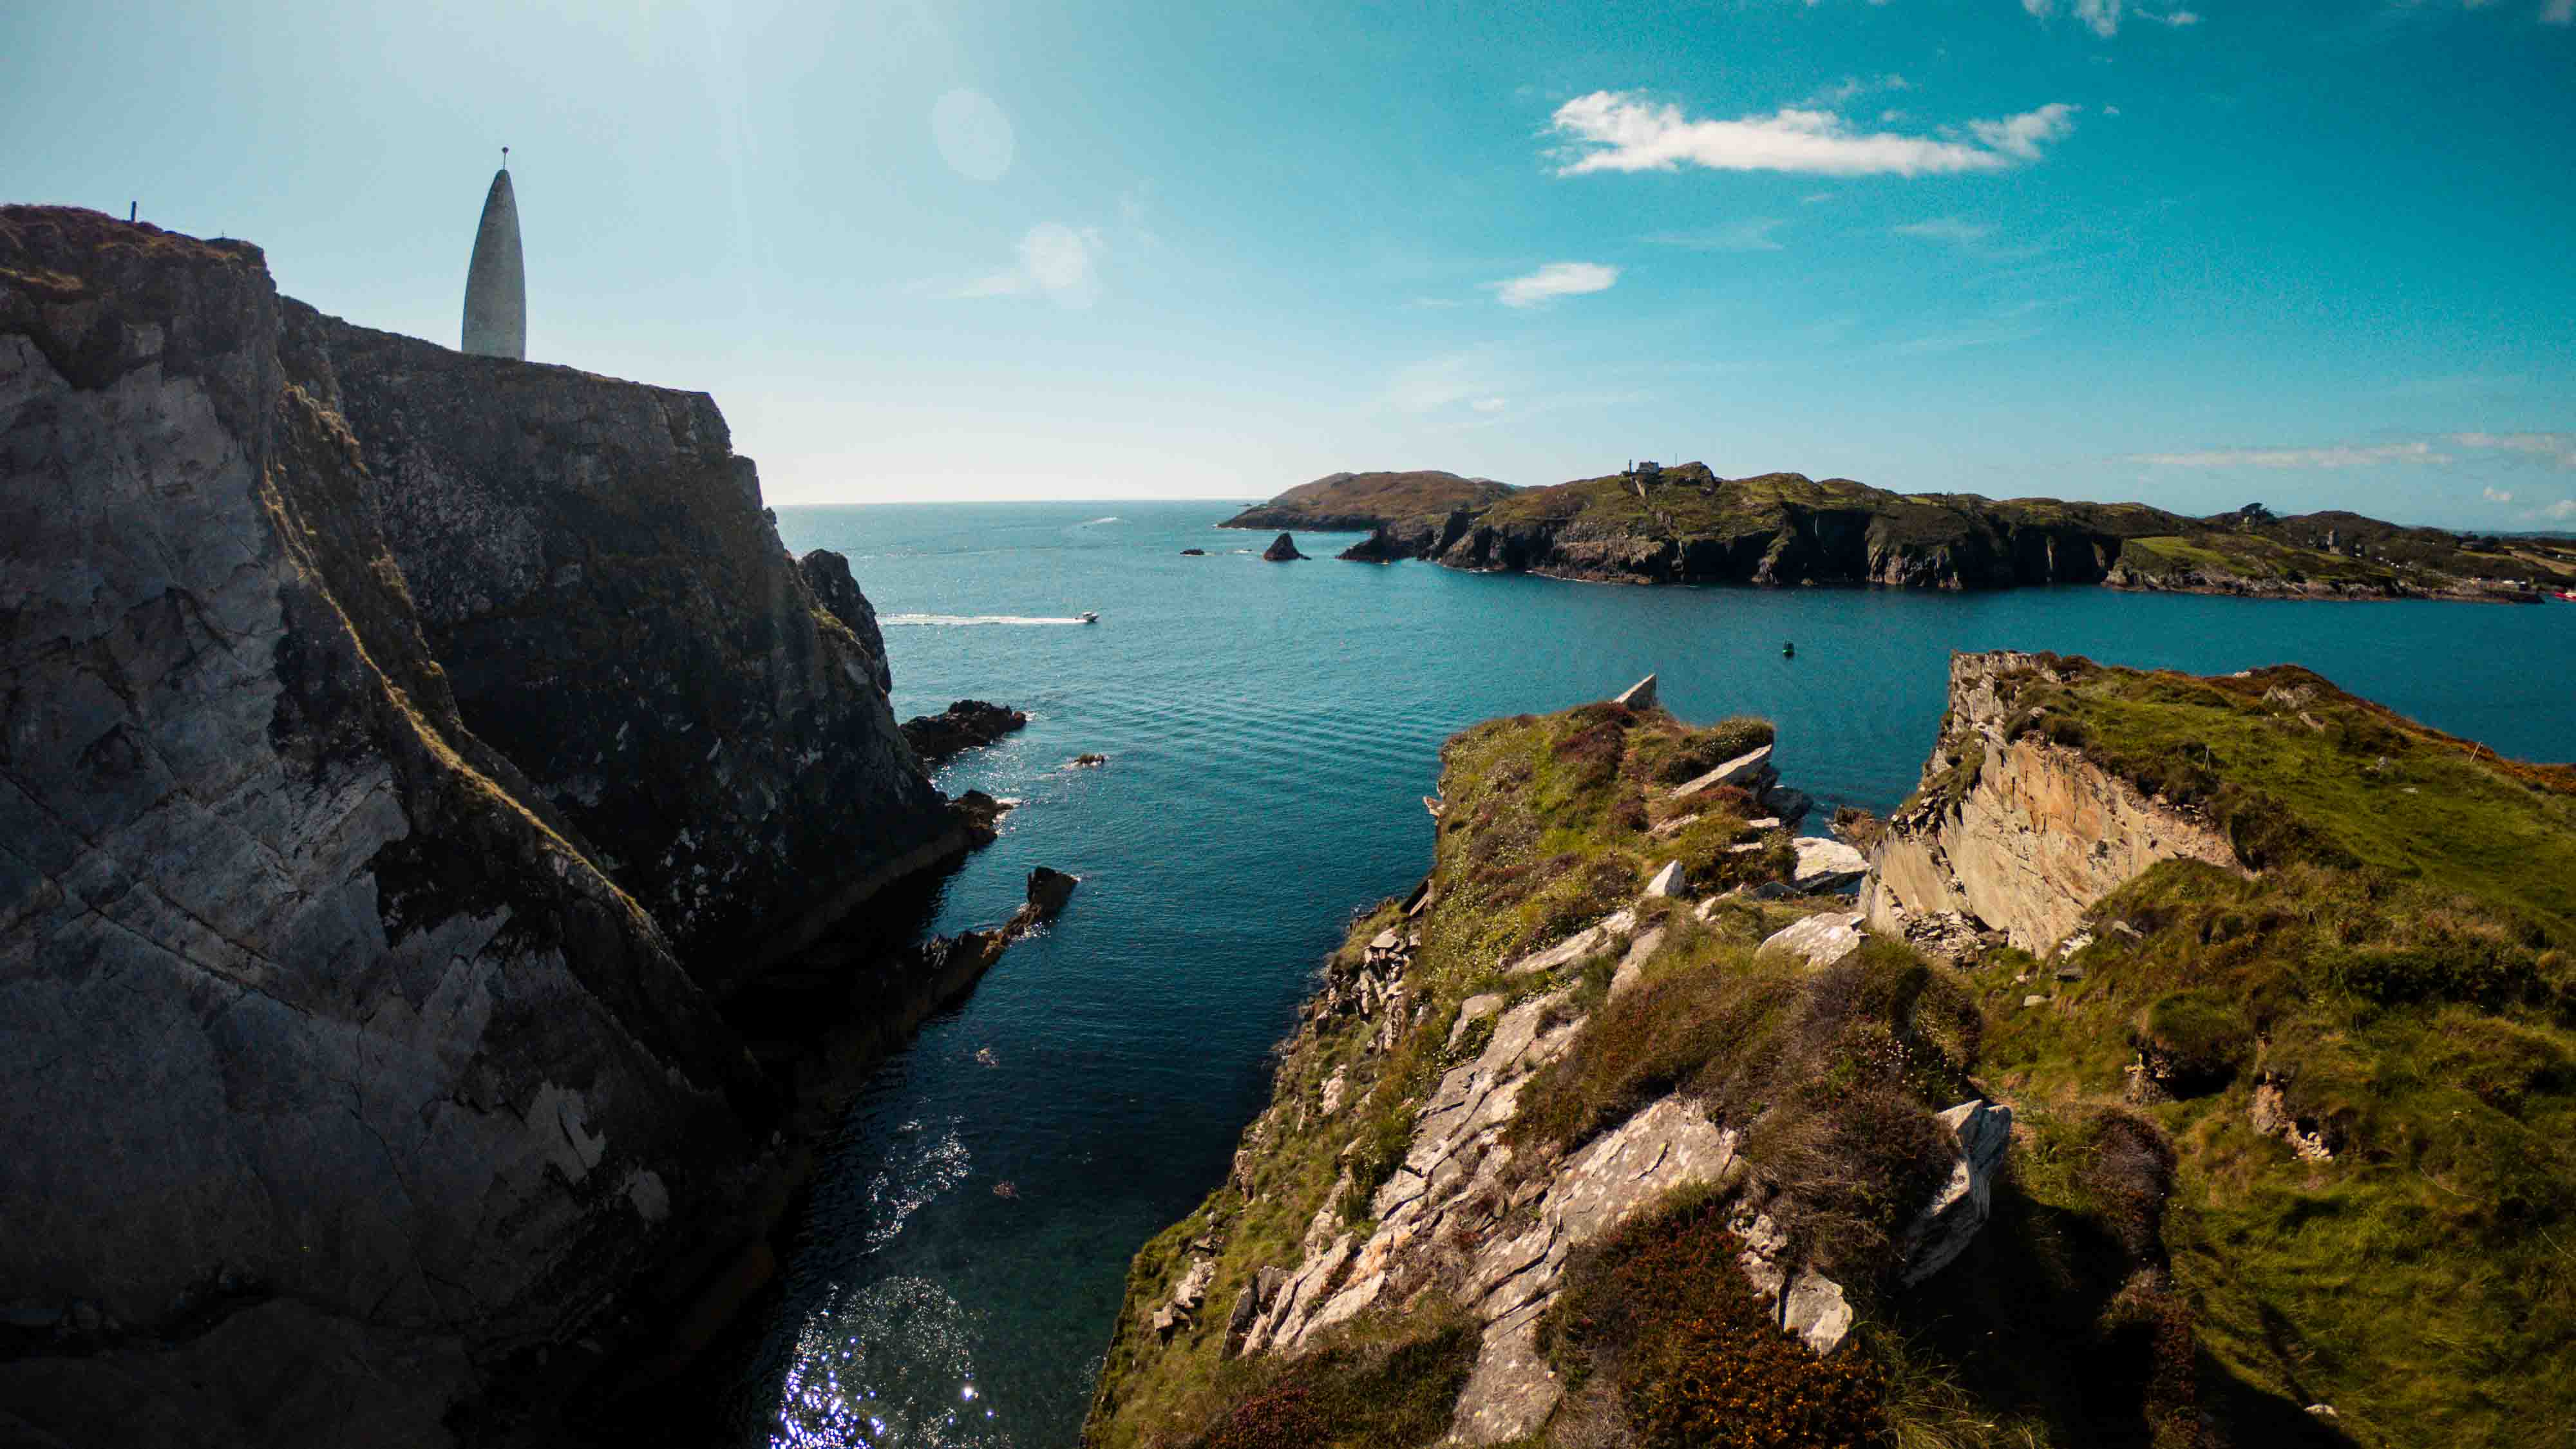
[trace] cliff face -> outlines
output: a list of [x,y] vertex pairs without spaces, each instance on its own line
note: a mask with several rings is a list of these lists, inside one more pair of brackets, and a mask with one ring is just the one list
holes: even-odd
[[1870,851],[1871,873],[1861,903],[1874,928],[1901,937],[1909,920],[1958,915],[2005,933],[2013,946],[2043,953],[2069,934],[2098,901],[2164,859],[2187,858],[2236,869],[2238,856],[2225,831],[2198,814],[2149,798],[2131,784],[2043,734],[2014,729],[2026,721],[2020,695],[2023,684],[2060,682],[2047,660],[2033,655],[2002,652],[1953,656],[1948,710],[1916,798],[1894,816]]
[[[964,844],[891,718],[882,640],[846,568],[790,559],[763,512],[752,462],[732,454],[725,422],[707,396],[451,352],[428,343],[349,325],[287,302],[289,377],[347,420],[365,459],[367,500],[409,585],[432,653],[446,663],[465,723],[520,766],[668,932],[684,959],[713,986],[805,943],[891,880],[957,853]],[[832,592],[828,603],[808,580],[819,573]]]
[[761,1158],[785,1104],[688,971],[657,913],[682,925],[704,963],[726,927],[748,940],[791,939],[843,881],[902,869],[955,829],[891,722],[864,596],[823,558],[824,597],[782,551],[706,400],[363,333],[278,297],[254,246],[197,241],[71,209],[0,208],[0,1041],[0,1438],[80,1444],[446,1444],[460,1407],[596,1331],[618,1293],[713,1252],[774,1176]]
[[501,757],[466,728],[367,507],[358,448],[341,419],[289,382],[277,348],[280,305],[254,247],[196,242],[78,212],[0,211],[0,453],[8,583],[0,607],[0,696],[7,700],[5,902],[0,914],[0,1200],[0,1296],[10,1303],[0,1400],[23,1424],[79,1442],[440,1443],[439,1414],[493,1358],[575,1322],[750,1152],[763,1096],[748,1059],[677,964],[661,932]]

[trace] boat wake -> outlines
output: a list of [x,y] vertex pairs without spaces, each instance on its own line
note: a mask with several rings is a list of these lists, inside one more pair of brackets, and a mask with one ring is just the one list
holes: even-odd
[[1090,621],[1080,617],[1045,617],[990,615],[967,616],[913,613],[884,616],[879,621],[884,625],[948,626],[953,627],[996,625],[1004,626],[1062,626],[1079,625]]

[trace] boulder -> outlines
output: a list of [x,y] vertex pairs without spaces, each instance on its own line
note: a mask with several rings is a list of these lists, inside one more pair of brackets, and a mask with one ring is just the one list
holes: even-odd
[[1761,943],[1758,954],[1779,950],[1795,954],[1810,968],[1821,968],[1835,964],[1859,948],[1867,936],[1860,926],[1862,918],[1858,913],[1828,911],[1807,917],[1773,934]]
[[1990,1216],[1994,1180],[2001,1170],[2011,1140],[2012,1114],[2010,1107],[1977,1098],[1945,1110],[1936,1119],[1953,1134],[1958,1150],[1949,1176],[1904,1232],[1899,1243],[1904,1255],[1900,1278],[1908,1286],[1932,1276],[1959,1256]]
[[1763,790],[1759,797],[1760,804],[1788,828],[1794,828],[1812,809],[1813,801],[1806,793],[1792,788],[1773,785]]
[[1800,893],[1819,894],[1842,890],[1857,884],[1868,872],[1867,860],[1849,845],[1824,837],[1798,837],[1793,842],[1797,860],[1791,883]]
[[1759,778],[1766,778],[1774,747],[1766,745],[1728,761],[1676,788],[1672,795],[1674,799],[1686,799],[1721,785],[1745,785]]
[[1613,699],[1612,703],[1638,710],[1655,709],[1658,705],[1657,688],[1657,674],[1649,673]]
[[1683,893],[1683,872],[1681,864],[1678,860],[1669,861],[1656,871],[1645,887],[1644,894],[1649,897],[1664,898],[1677,897]]
[[1291,533],[1281,532],[1261,556],[1264,560],[1273,562],[1303,560],[1308,557],[1298,550]]

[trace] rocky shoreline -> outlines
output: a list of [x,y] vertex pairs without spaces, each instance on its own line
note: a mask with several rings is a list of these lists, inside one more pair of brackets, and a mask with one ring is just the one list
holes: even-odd
[[2509,603],[2541,603],[2543,587],[2576,586],[2576,551],[2547,540],[2472,539],[2438,530],[2401,528],[2346,513],[2280,518],[2257,506],[2200,520],[2141,505],[1892,493],[1848,480],[1778,473],[1730,480],[1691,462],[1671,467],[1643,463],[1619,475],[1496,494],[1438,512],[1402,511],[1438,494],[1407,493],[1395,507],[1364,506],[1387,475],[1332,474],[1228,520],[1224,527],[1370,530],[1340,557],[1368,563],[1418,559],[1469,571],[1518,572],[1585,582],[1735,584],[1765,587],[1864,586],[1955,591],[2063,584],[2274,599],[2437,599]]

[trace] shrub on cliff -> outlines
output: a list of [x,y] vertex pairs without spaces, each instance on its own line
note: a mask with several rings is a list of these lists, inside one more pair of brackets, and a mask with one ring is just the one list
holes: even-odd
[[1744,1245],[1726,1226],[1728,1208],[1722,1197],[1687,1191],[1670,1211],[1642,1216],[1599,1245],[1578,1252],[1567,1271],[1565,1291],[1541,1322],[1541,1345],[1572,1388],[1597,1375],[1614,1384],[1637,1442],[1646,1449],[1877,1449],[1896,1443],[1881,1406],[1886,1384],[1878,1365],[1855,1345],[1823,1359],[1778,1325],[1775,1305],[1747,1280],[1738,1260]]

